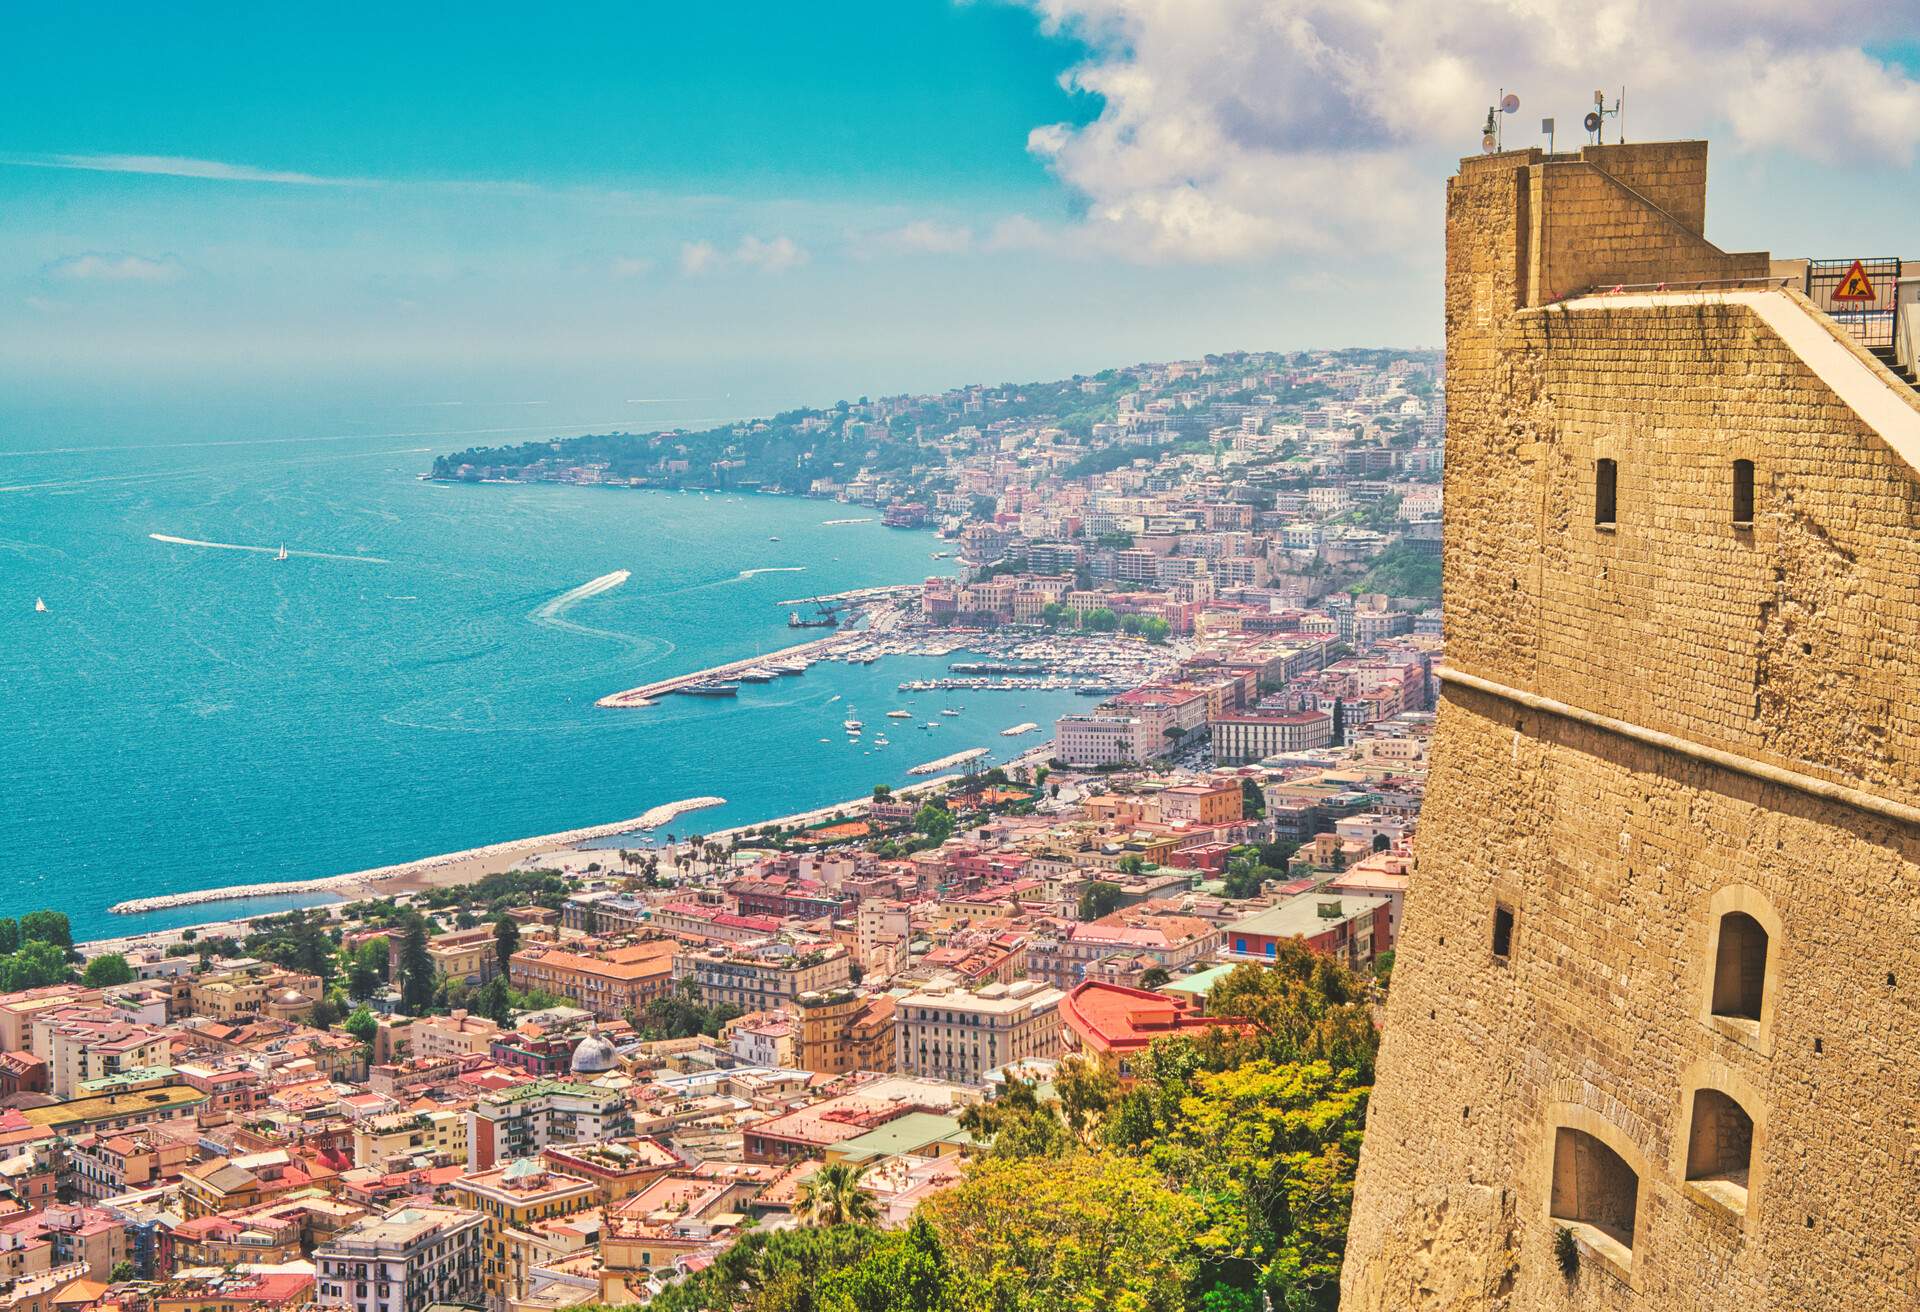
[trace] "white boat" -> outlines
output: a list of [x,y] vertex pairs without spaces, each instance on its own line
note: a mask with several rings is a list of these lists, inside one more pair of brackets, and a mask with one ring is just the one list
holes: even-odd
[[951,708],[945,708],[941,712],[942,716],[952,717],[957,716],[962,713],[959,709]]
[[43,613],[47,611],[47,606],[42,598],[36,598],[35,606],[34,608],[36,612]]
[[884,734],[880,734],[872,741],[874,746],[886,746],[890,745],[890,741]]
[[889,718],[902,719],[908,719],[912,718],[912,713],[904,709],[895,709],[886,713]]
[[780,542],[781,538],[777,536],[770,536],[768,540],[771,542]]
[[282,544],[275,558],[278,561],[284,561],[289,558],[289,554],[284,544]]
[[924,729],[931,730],[939,727],[939,723],[936,721],[928,721],[921,727]]

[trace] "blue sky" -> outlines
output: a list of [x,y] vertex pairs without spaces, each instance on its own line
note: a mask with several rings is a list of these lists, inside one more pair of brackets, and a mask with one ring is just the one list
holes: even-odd
[[[1330,0],[972,0],[847,0],[816,6],[747,2],[718,5],[369,7],[10,5],[0,55],[8,107],[0,127],[0,369],[84,385],[139,377],[410,377],[507,390],[760,371],[792,382],[797,400],[989,378],[1030,377],[1221,348],[1438,342],[1440,186],[1498,84],[1528,89],[1517,132],[1548,111],[1573,124],[1585,95],[1539,94],[1636,70],[1630,112],[1637,134],[1713,136],[1716,153],[1709,233],[1733,248],[1900,247],[1910,204],[1916,49],[1886,7],[1781,0],[1722,37],[1711,5],[1618,4],[1631,12],[1614,34],[1571,0],[1526,5],[1530,38],[1487,37],[1505,0],[1473,0],[1439,11],[1397,0],[1360,12]],[[1570,63],[1558,20],[1605,50]],[[1684,41],[1693,62],[1659,61]]]

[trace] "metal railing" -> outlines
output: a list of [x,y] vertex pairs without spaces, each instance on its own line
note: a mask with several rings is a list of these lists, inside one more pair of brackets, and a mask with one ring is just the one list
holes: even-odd
[[1804,291],[1813,304],[1868,349],[1892,349],[1896,344],[1898,329],[1897,289],[1903,262],[1896,257],[1808,261]]

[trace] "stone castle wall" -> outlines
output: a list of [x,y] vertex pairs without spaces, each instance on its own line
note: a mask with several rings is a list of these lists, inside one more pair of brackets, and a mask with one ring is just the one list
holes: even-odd
[[[1645,268],[1657,282],[1713,264],[1704,240],[1704,145],[1684,143],[1592,157],[1602,182],[1531,153],[1467,160],[1448,192],[1447,660],[1458,673],[1443,698],[1349,1246],[1343,1306],[1350,1309],[1876,1309],[1920,1302],[1914,1200],[1920,1189],[1920,826],[1920,485],[1914,470],[1749,306],[1709,298],[1536,305],[1540,256],[1597,233],[1638,232],[1666,252],[1587,251],[1588,268]],[[1630,1166],[1631,1247],[1584,1242],[1577,1276],[1563,1276],[1554,1252],[1556,1157],[1564,1210],[1594,1142]],[[1729,912],[1748,916],[1767,932],[1763,1007],[1753,1021],[1711,1015],[1714,978]],[[1745,1205],[1687,1174],[1696,1102],[1704,1114],[1694,1157],[1745,1147],[1744,1129],[1710,1118],[1722,1094],[1753,1118]],[[1753,462],[1756,506],[1751,528],[1732,521],[1732,461]],[[1617,461],[1617,523],[1595,524],[1595,461]],[[1496,908],[1513,915],[1508,955],[1492,953]],[[1620,219],[1621,196],[1666,211]],[[1580,1179],[1588,1196],[1615,1202],[1609,1181]],[[1765,257],[1719,256],[1727,278]]]

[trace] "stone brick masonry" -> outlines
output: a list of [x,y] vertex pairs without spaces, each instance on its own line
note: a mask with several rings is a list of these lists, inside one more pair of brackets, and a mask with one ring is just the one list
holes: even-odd
[[[1703,240],[1706,145],[1677,143],[1548,156],[1532,151],[1465,160],[1448,190],[1446,564],[1449,665],[1380,1068],[1361,1167],[1342,1294],[1350,1312],[1420,1309],[1875,1309],[1919,1306],[1920,1068],[1920,479],[1887,430],[1820,375],[1779,323],[1820,325],[1798,294],[1749,285],[1738,295],[1686,286],[1763,275],[1766,257],[1722,254]],[[1912,393],[1856,352],[1848,366],[1911,419]],[[1616,522],[1596,522],[1596,462],[1617,467]],[[1733,461],[1753,462],[1752,523],[1733,520]],[[1555,1240],[1563,1228],[1577,1245],[1576,1274],[1562,1273]],[[1496,909],[1512,915],[1506,955],[1493,952]],[[1662,284],[1665,294],[1606,296],[1615,285]]]

